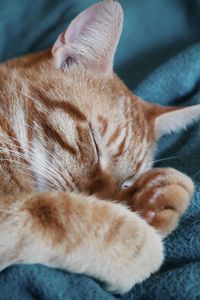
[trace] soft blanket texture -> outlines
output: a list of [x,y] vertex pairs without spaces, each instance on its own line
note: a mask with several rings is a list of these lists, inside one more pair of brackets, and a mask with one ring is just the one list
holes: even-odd
[[[177,105],[188,105],[200,103],[200,0],[134,0],[122,0],[121,3],[125,12],[125,21],[123,34],[118,49],[115,62],[115,68],[119,74],[136,94],[150,101],[163,104]],[[162,138],[159,143],[156,159],[165,159],[156,164],[160,166],[172,166],[184,172],[192,177],[196,184],[196,191],[191,206],[182,219],[179,228],[167,238],[165,242],[166,260],[161,270],[142,283],[137,285],[127,294],[122,297],[123,300],[158,300],[162,299],[191,300],[200,299],[200,121],[186,131],[179,134]],[[0,0],[0,60],[3,61],[9,58],[48,47],[76,14],[96,1],[93,0],[61,0],[57,1],[53,0]],[[97,282],[87,276],[72,274],[38,265],[12,266],[0,273],[0,300],[30,300],[34,299],[49,300],[94,300],[99,299],[113,300],[119,298],[104,291]]]

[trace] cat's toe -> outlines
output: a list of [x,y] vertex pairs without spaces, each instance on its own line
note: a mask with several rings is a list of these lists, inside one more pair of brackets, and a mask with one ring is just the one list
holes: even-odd
[[[140,214],[145,220],[159,231],[162,235],[166,235],[176,228],[179,220],[180,216],[184,213],[188,206],[194,189],[193,183],[189,177],[174,169],[170,168],[164,169],[154,169],[146,173],[140,180],[140,182],[136,183],[137,191],[134,195],[132,203],[132,208]],[[143,188],[140,187],[142,183]]]

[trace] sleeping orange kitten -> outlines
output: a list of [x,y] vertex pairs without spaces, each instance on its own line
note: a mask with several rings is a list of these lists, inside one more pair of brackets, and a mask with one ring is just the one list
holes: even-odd
[[163,260],[162,238],[175,228],[182,213],[186,210],[193,192],[193,183],[187,176],[172,168],[152,168],[154,148],[160,136],[184,128],[200,116],[200,105],[186,108],[163,107],[146,102],[133,95],[113,71],[113,57],[121,33],[123,14],[119,3],[111,1],[103,1],[92,6],[76,17],[65,32],[59,36],[52,49],[6,62],[0,66],[0,263],[0,269],[19,263],[38,263],[74,272],[87,274],[104,282],[108,290],[121,293],[128,291],[134,284],[143,280],[159,268]]

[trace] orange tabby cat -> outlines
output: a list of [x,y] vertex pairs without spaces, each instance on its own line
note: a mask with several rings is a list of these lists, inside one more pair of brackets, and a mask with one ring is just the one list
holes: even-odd
[[174,229],[181,214],[186,210],[193,191],[193,183],[187,176],[171,168],[160,169],[152,169],[153,154],[156,143],[160,136],[184,128],[200,115],[200,106],[179,109],[149,104],[133,95],[113,71],[113,57],[121,32],[123,14],[119,3],[111,1],[104,1],[90,7],[75,18],[66,31],[59,36],[52,49],[6,62],[0,66],[0,262],[1,269],[15,263],[38,263],[79,273],[85,273],[104,282],[108,290],[121,293],[128,291],[134,284],[143,280],[159,268],[163,260],[162,237]]

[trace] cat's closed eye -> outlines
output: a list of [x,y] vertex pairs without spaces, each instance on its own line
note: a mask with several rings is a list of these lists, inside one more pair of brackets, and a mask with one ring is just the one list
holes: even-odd
[[130,188],[133,184],[135,180],[135,176],[133,174],[133,176],[126,179],[121,185],[121,189],[126,189]]

